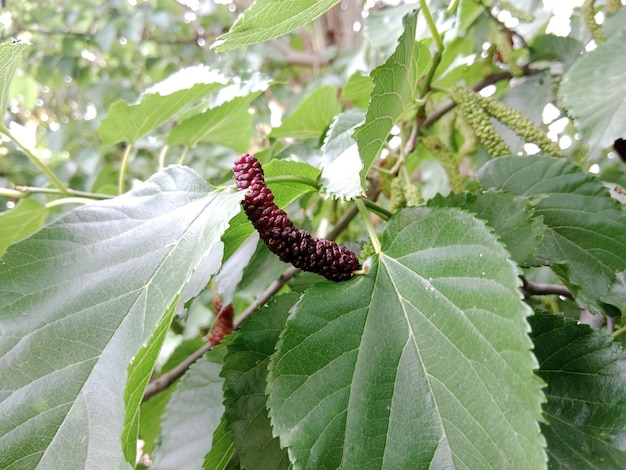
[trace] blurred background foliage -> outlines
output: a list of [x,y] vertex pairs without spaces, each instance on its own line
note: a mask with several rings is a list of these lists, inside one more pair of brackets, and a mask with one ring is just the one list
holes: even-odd
[[[136,102],[145,90],[186,66],[205,64],[242,83],[255,76],[273,84],[249,105],[255,123],[249,150],[269,149],[273,156],[289,153],[314,163],[320,140],[274,138],[271,131],[313,91],[326,84],[338,88],[343,108],[366,108],[371,85],[367,72],[384,62],[395,47],[402,30],[402,17],[416,7],[416,1],[344,0],[310,24],[287,35],[224,54],[217,54],[209,45],[229,29],[251,0],[110,0],[104,1],[48,0],[37,2],[9,1],[0,13],[0,42],[18,38],[32,43],[11,86],[9,107],[3,121],[73,190],[114,193],[125,148],[123,143],[110,146],[101,145],[97,127],[115,101]],[[510,2],[466,0],[428,2],[446,46],[433,83],[439,87],[450,87],[460,81],[471,85],[491,78],[507,69],[494,38],[494,24],[500,25],[499,37],[508,35],[518,64],[532,63],[537,66],[528,77],[494,82],[491,92],[544,127],[568,157],[591,171],[605,174],[607,181],[625,183],[624,170],[608,147],[590,153],[557,97],[558,80],[585,50],[597,45],[581,10],[582,1],[571,2],[520,0]],[[164,140],[175,123],[169,123],[134,144],[127,171],[128,182],[145,179],[165,164],[178,162],[183,155],[185,162],[214,183],[223,179],[236,150],[202,140],[188,149],[181,145],[164,148]],[[9,188],[18,185],[44,187],[49,181],[6,137],[0,149],[0,186]],[[429,152],[420,147],[408,170],[419,172],[425,196],[446,190],[445,172]],[[606,40],[620,33],[624,11],[610,12],[612,2],[596,1],[595,8],[600,13],[608,12],[602,32]],[[434,131],[453,143],[462,141],[449,113],[447,118],[432,121]],[[514,152],[525,152],[524,143],[500,125],[499,129]],[[446,96],[431,96],[426,111],[436,111]],[[480,167],[487,157],[479,151],[469,163],[470,170]],[[431,37],[427,27],[418,23],[418,39]],[[8,197],[0,198],[1,208],[13,207]],[[39,196],[45,203],[52,196]]]

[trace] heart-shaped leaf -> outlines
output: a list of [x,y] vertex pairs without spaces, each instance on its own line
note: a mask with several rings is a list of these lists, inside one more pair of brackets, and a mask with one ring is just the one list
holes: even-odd
[[483,222],[457,209],[406,209],[391,219],[382,238],[382,251],[367,274],[343,283],[320,283],[307,290],[293,309],[270,365],[268,388],[271,420],[283,446],[288,446],[292,462],[299,468],[484,468],[503,469],[524,462],[525,468],[544,468],[545,455],[537,421],[541,419],[541,382],[533,373],[536,363],[531,348],[526,319],[530,309],[520,300],[518,270]]

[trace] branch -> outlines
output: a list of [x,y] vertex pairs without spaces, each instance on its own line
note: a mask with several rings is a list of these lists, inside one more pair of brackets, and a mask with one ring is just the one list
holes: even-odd
[[525,299],[535,295],[558,295],[570,299],[574,299],[571,293],[565,286],[561,285],[542,283],[535,283],[527,279],[523,276],[521,276],[523,284],[521,289]]
[[329,62],[328,60],[324,60],[318,56],[320,55],[297,51],[277,39],[273,39],[268,42],[273,46],[284,54],[284,60],[287,64],[299,66],[306,66],[316,68],[320,67],[320,66]]

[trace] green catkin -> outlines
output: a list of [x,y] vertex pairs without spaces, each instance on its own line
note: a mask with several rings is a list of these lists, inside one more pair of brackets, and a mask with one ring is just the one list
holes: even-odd
[[389,208],[390,212],[394,213],[403,208],[407,207],[406,202],[404,191],[404,185],[402,180],[400,177],[396,177],[391,181],[390,188],[390,201]]
[[595,19],[595,10],[594,8],[595,0],[585,0],[581,6],[581,10],[582,16],[593,38],[597,44],[602,44],[606,40],[601,31],[601,25],[598,24]]
[[496,157],[511,154],[511,150],[496,131],[487,112],[483,108],[480,95],[462,86],[456,86],[451,93],[460,110],[474,130],[478,139],[491,157]]
[[503,102],[493,99],[480,96],[480,98],[487,113],[497,119],[508,127],[527,142],[533,143],[540,147],[544,154],[555,156],[561,156],[561,151],[557,144],[551,141],[544,132],[522,113],[512,108]]
[[417,207],[423,203],[423,199],[420,191],[415,185],[409,184],[405,186],[405,193],[406,203],[407,207]]
[[477,137],[475,132],[471,125],[463,114],[458,114],[456,117],[457,128],[463,139],[463,142],[459,148],[459,155],[461,160],[475,154],[477,150]]
[[607,0],[606,7],[609,12],[615,12],[622,8],[622,4],[621,0]]
[[499,26],[494,23],[490,23],[489,30],[489,35],[490,41],[499,53],[502,61],[507,67],[512,76],[523,76],[523,69],[517,64],[517,60],[515,55],[515,51],[512,44],[510,36],[503,31]]
[[454,157],[453,152],[446,146],[435,136],[428,136],[422,139],[422,142],[436,157],[446,171],[452,191],[456,193],[459,193],[463,191],[464,187],[458,164]]
[[367,240],[362,247],[359,253],[358,258],[360,263],[363,264],[368,258],[372,256],[376,253],[375,249],[371,240]]
[[535,20],[535,16],[529,13],[518,8],[514,5],[509,2],[499,2],[497,7],[501,10],[505,10],[509,12],[513,16],[519,20],[523,22],[531,22]]
[[410,183],[406,183],[404,179],[400,175],[392,180],[391,185],[391,194],[389,206],[389,211],[393,213],[407,207],[414,207],[419,205],[423,202],[418,188]]
[[439,127],[439,132],[438,134],[442,142],[449,147],[453,147],[454,137],[454,132],[456,119],[457,117],[454,109],[448,113],[440,120]]

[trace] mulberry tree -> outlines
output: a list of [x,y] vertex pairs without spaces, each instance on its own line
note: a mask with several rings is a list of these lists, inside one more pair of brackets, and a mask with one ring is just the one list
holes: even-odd
[[0,468],[307,469],[311,468],[450,469],[626,468],[626,356],[624,352],[626,297],[626,164],[626,73],[620,65],[626,53],[626,10],[620,1],[545,2],[466,0],[459,2],[395,1],[113,2],[61,0],[54,2],[6,2],[0,15],[0,103],[2,110],[0,164]]

